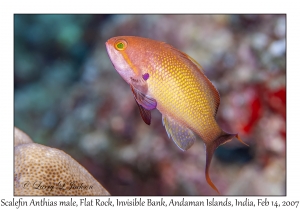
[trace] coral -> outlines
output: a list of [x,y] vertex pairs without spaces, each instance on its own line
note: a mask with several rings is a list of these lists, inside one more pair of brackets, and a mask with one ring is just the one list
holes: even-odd
[[15,161],[14,184],[14,195],[110,195],[102,185],[96,181],[92,175],[69,155],[62,151],[57,149],[35,143],[30,143],[30,138],[23,132],[16,128],[15,129]]
[[14,136],[15,134],[14,142],[14,146],[17,146],[21,144],[33,143],[32,139],[25,133],[21,130],[20,129],[15,127],[14,130]]

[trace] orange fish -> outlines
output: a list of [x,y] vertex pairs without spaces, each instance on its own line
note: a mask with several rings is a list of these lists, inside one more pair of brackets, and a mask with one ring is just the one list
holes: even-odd
[[220,102],[219,93],[209,79],[205,76],[201,66],[192,58],[168,44],[146,38],[130,36],[122,36],[109,39],[106,43],[106,48],[109,56],[116,70],[121,76],[130,86],[144,122],[150,125],[151,121],[151,110],[157,108],[162,114],[162,122],[170,139],[170,136],[177,146],[184,151],[190,148],[194,143],[196,139],[194,133],[198,134],[204,142],[206,149],[206,164],[205,173],[208,184],[219,193],[209,176],[209,169],[213,154],[218,146],[231,140],[235,137],[240,141],[245,144],[239,137],[238,134],[229,134],[222,130],[217,123],[215,118]]

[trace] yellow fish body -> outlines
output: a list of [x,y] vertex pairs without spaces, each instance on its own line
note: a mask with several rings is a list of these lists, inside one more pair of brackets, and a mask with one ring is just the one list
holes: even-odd
[[162,114],[162,120],[168,134],[180,149],[186,150],[192,146],[196,138],[193,132],[197,133],[203,141],[206,147],[206,168],[205,173],[207,181],[212,188],[219,192],[209,177],[209,168],[212,157],[215,150],[218,146],[227,142],[236,137],[243,143],[239,138],[237,134],[229,134],[223,131],[218,125],[215,119],[220,101],[219,93],[203,72],[202,67],[193,59],[184,53],[165,43],[141,37],[124,36],[110,38],[106,43],[107,51],[112,62],[117,71],[130,86],[139,108],[142,117],[146,124],[150,124],[151,120],[151,114],[150,110],[157,108]]

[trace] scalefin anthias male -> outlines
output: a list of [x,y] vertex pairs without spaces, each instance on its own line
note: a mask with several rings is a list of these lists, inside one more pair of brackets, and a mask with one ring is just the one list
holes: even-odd
[[185,151],[193,145],[196,139],[194,133],[198,134],[204,142],[206,149],[206,163],[205,174],[208,184],[219,193],[218,190],[211,180],[209,174],[209,169],[213,154],[217,147],[231,140],[235,137],[244,144],[237,134],[229,134],[222,130],[217,123],[215,118],[220,102],[220,97],[218,91],[207,77],[205,76],[201,66],[193,59],[186,54],[165,43],[141,37],[127,36],[121,36],[109,39],[106,43],[106,49],[114,67],[121,76],[130,86],[144,122],[150,125],[151,121],[151,110],[157,108],[162,114],[162,121],[168,135],[180,149]]

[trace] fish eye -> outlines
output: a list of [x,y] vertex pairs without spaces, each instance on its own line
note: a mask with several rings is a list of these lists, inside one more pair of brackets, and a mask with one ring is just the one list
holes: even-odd
[[124,40],[117,40],[115,43],[115,48],[118,50],[124,50],[127,46],[127,42]]

